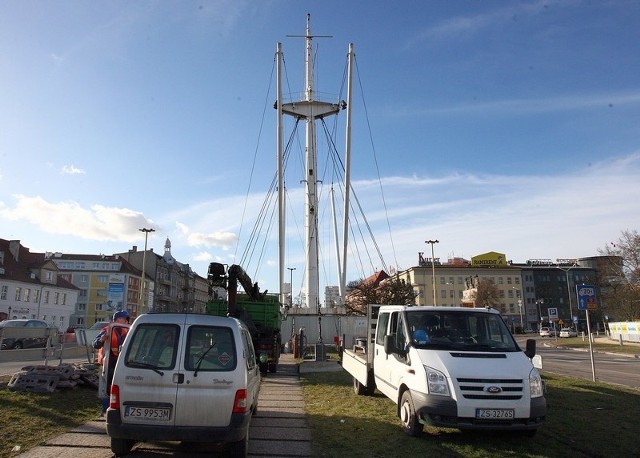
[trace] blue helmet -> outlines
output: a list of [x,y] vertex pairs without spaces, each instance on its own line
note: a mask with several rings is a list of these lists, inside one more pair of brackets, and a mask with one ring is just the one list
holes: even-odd
[[114,321],[118,318],[125,318],[128,322],[130,317],[128,312],[125,310],[121,310],[116,312],[115,312],[113,316],[113,321]]

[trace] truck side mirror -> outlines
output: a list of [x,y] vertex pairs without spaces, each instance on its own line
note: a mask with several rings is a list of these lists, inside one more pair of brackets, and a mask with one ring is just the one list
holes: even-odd
[[531,359],[536,355],[536,340],[534,339],[527,339],[526,342],[526,347],[525,352],[524,352],[527,357]]

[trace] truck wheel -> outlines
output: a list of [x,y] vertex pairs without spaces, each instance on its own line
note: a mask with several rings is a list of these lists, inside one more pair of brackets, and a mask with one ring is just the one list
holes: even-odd
[[111,449],[113,453],[117,456],[123,456],[129,454],[134,444],[134,441],[127,439],[111,438]]
[[403,392],[401,400],[399,414],[403,431],[408,435],[415,437],[419,437],[423,431],[423,426],[420,422],[416,414],[412,398],[409,389]]
[[366,387],[359,382],[354,376],[353,379],[353,385],[354,391],[356,395],[365,395],[366,391]]

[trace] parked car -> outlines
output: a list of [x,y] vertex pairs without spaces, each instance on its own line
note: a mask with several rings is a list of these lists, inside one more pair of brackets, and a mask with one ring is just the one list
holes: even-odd
[[566,328],[562,328],[559,334],[559,338],[564,338],[577,337],[577,331],[571,328],[565,327]]
[[2,341],[0,345],[0,349],[46,348],[48,338],[57,339],[58,328],[42,320],[28,319],[14,319],[0,322],[0,331]]
[[541,327],[539,331],[539,335],[542,337],[554,337],[555,335],[555,331],[553,328],[545,327]]

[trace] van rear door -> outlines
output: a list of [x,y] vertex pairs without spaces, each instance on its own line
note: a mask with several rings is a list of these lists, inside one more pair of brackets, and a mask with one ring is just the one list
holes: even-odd
[[184,378],[184,374],[180,371],[180,362],[183,358],[182,343],[184,336],[180,325],[166,321],[159,321],[140,322],[134,329],[133,333],[127,342],[125,360],[119,362],[114,379],[120,387],[121,419],[123,423],[175,425],[177,388]]
[[187,316],[187,326],[185,326],[184,347],[185,354],[183,359],[184,381],[177,385],[175,416],[176,425],[185,426],[199,426],[220,427],[229,426],[237,388],[246,388],[245,370],[237,370],[243,368],[242,349],[239,338],[239,329],[233,321],[226,319],[210,321],[193,316]]

